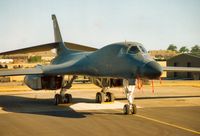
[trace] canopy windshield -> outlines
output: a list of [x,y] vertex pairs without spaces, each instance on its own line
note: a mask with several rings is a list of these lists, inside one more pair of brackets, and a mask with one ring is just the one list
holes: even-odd
[[140,52],[139,48],[136,46],[132,46],[128,49],[128,53],[131,54],[136,54]]

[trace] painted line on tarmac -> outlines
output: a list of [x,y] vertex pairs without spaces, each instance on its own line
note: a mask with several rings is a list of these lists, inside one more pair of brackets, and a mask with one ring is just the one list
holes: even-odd
[[[102,103],[103,104],[94,103],[79,103],[71,105],[70,108],[71,108],[76,111],[89,110],[98,110],[113,109],[123,109],[124,103],[118,102],[114,101],[116,102]],[[139,106],[137,106],[137,108],[142,108]]]
[[184,127],[169,123],[162,121],[152,118],[141,115],[135,115],[135,116],[145,119],[155,122],[169,126],[177,128],[183,130],[197,134],[199,134],[200,136],[200,132],[198,131],[197,131],[190,129]]

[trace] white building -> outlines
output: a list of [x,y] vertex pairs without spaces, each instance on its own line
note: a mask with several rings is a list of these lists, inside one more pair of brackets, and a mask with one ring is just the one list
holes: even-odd
[[8,64],[9,63],[13,63],[13,59],[0,59],[0,63]]

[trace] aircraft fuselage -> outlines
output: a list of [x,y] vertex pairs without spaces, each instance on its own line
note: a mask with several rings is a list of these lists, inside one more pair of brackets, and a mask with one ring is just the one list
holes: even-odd
[[152,79],[160,77],[162,70],[161,66],[150,57],[144,49],[141,44],[133,42],[128,42],[124,43],[117,43],[106,46],[96,51],[92,52],[70,51],[68,50],[63,52],[62,54],[57,56],[51,63],[56,65],[57,73],[55,71],[55,66],[50,66],[43,69],[47,75],[53,73],[50,71],[54,70],[53,74],[58,74],[85,75],[90,76],[101,77],[120,78],[131,79],[139,77]]

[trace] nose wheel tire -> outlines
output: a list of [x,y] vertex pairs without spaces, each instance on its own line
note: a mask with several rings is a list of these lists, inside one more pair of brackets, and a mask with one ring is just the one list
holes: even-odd
[[136,114],[137,112],[137,108],[135,104],[132,104],[132,114]]
[[123,109],[123,113],[127,115],[131,114],[130,113],[130,108],[128,104],[127,104],[125,105],[124,105]]
[[123,113],[127,115],[132,114],[136,114],[137,112],[137,108],[135,104],[130,104],[132,105],[125,104],[123,108]]

